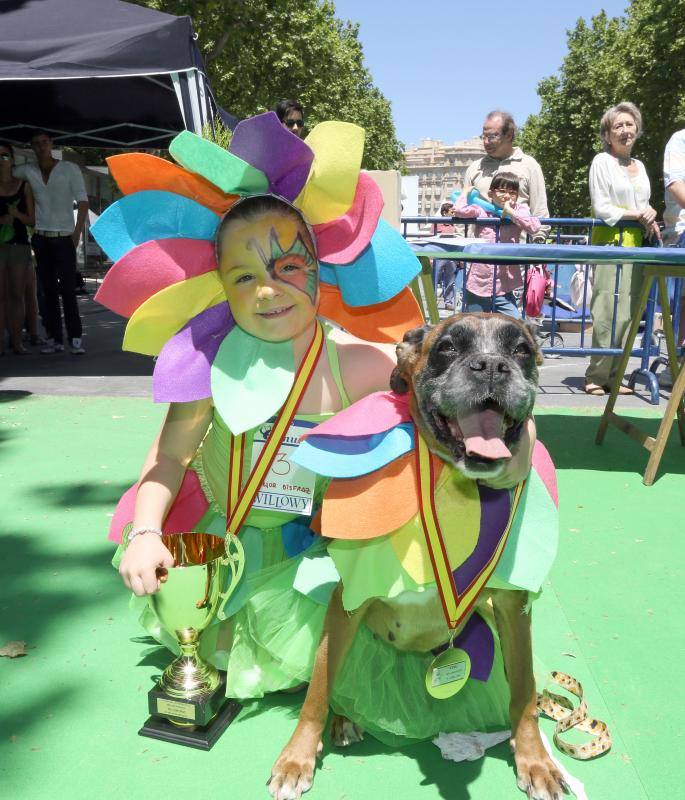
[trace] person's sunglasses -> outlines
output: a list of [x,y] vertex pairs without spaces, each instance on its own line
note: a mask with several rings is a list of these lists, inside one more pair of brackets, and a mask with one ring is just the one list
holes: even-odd
[[301,128],[304,124],[304,119],[289,119],[284,122],[286,127],[291,128],[296,126]]
[[7,161],[11,160],[11,155],[8,153],[0,153],[0,161]]

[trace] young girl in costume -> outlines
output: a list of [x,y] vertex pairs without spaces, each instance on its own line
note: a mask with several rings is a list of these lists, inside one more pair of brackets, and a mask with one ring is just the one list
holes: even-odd
[[[469,312],[500,312],[516,318],[521,317],[513,291],[523,285],[520,265],[499,265],[472,263],[466,277],[464,291],[465,310]],[[518,242],[522,231],[533,234],[540,229],[540,221],[531,215],[527,206],[518,203],[519,179],[514,173],[502,172],[493,176],[488,195],[491,203],[502,210],[502,215],[510,219],[513,224],[501,225],[499,229],[485,225],[477,227],[477,235],[487,242]],[[475,204],[467,200],[472,187],[466,187],[454,203],[453,212],[455,216],[468,218],[489,217],[496,219],[496,215]]]
[[[297,685],[308,679],[330,592],[339,578],[325,554],[325,541],[311,532],[327,481],[294,466],[289,457],[306,430],[373,391],[387,388],[394,363],[392,344],[424,319],[406,284],[418,273],[418,262],[400,235],[379,218],[383,199],[376,184],[360,171],[364,131],[347,123],[323,122],[303,142],[282,127],[272,112],[239,123],[228,153],[191,133],[181,133],[169,148],[180,167],[144,154],[109,158],[109,166],[125,197],[107,210],[93,230],[101,246],[116,261],[98,295],[98,301],[129,317],[124,348],[158,356],[153,377],[155,401],[171,403],[164,424],[145,461],[139,483],[122,498],[112,524],[111,538],[122,541],[116,560],[125,583],[138,597],[158,591],[162,572],[174,563],[161,535],[193,530],[224,535],[228,497],[236,514],[235,496],[229,492],[229,462],[242,489],[268,438],[276,416],[298,384],[304,364],[312,367],[278,456],[244,516],[233,527],[245,551],[245,572],[225,611],[231,619],[204,631],[201,654],[227,673],[227,696],[246,698]],[[143,599],[140,618],[147,630],[173,650],[176,646]]]
[[[171,402],[165,421],[146,458],[139,482],[123,496],[115,513],[110,537],[122,543],[115,559],[125,584],[139,597],[155,592],[173,562],[162,535],[192,530],[224,535],[231,456],[244,484],[308,355],[311,372],[297,400],[296,413],[276,458],[237,533],[245,551],[245,573],[226,610],[231,623],[216,624],[202,635],[203,655],[228,673],[227,695],[251,698],[307,680],[325,609],[321,585],[338,577],[317,574],[325,544],[309,530],[326,483],[307,470],[294,468],[288,458],[304,431],[372,391],[386,388],[394,363],[392,342],[423,319],[407,285],[419,270],[417,261],[398,233],[380,219],[383,198],[376,184],[360,171],[364,131],[351,124],[330,122],[317,126],[304,142],[282,127],[272,112],[239,123],[229,152],[185,131],[169,147],[179,166],[144,154],[114,156],[108,164],[125,197],[106,211],[92,232],[115,263],[98,294],[98,301],[129,318],[123,348],[158,356],[153,379],[156,402]],[[173,650],[176,643],[161,627],[144,599],[140,601],[142,624]],[[332,327],[326,317],[352,333]]]

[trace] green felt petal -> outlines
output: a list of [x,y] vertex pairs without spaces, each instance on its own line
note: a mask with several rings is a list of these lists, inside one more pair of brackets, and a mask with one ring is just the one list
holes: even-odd
[[320,604],[327,605],[331,595],[340,578],[332,558],[325,552],[309,556],[305,555],[302,559],[294,579],[293,588],[302,594]]
[[274,416],[285,402],[292,386],[295,372],[295,365],[292,341],[278,342],[268,342],[252,336],[237,326],[224,338],[211,367],[211,387],[213,400],[217,410],[232,433],[237,435],[257,426]]
[[392,598],[406,591],[423,591],[425,587],[415,582],[401,566],[394,549],[389,539],[392,534],[369,540],[334,540],[329,543],[328,550],[343,583],[343,605],[346,610],[354,610],[370,598],[379,597]]
[[489,584],[495,588],[499,586],[498,581],[535,593],[539,591],[550,570],[556,555],[558,540],[558,512],[545,486],[536,471],[531,469],[509,536],[505,549]]
[[184,168],[205,178],[226,193],[244,195],[267,192],[269,187],[268,179],[264,173],[212,142],[188,131],[183,131],[172,140],[169,150],[174,159]]

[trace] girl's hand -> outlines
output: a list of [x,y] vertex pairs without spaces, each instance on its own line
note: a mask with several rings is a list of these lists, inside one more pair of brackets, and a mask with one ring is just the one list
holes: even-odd
[[161,583],[166,582],[166,571],[173,566],[174,560],[171,554],[157,534],[152,532],[137,535],[130,543],[125,551],[119,567],[119,572],[126,587],[130,589],[138,596],[153,594],[159,590]]
[[514,216],[514,210],[510,202],[508,200],[504,202],[503,211],[503,216],[506,215],[512,220]]

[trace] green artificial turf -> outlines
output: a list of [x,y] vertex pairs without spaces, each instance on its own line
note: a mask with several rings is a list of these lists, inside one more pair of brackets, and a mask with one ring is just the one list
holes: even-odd
[[[137,731],[146,716],[146,693],[169,656],[144,636],[128,610],[128,597],[110,563],[112,548],[105,538],[112,510],[121,492],[133,481],[163,413],[147,401],[121,398],[25,397],[18,393],[0,393],[0,548],[0,643],[24,639],[30,648],[26,657],[0,660],[0,796],[20,800],[202,798],[258,799],[268,797],[265,785],[272,764],[292,730],[302,696],[277,695],[246,707],[209,754],[139,737]],[[591,712],[610,724],[614,740],[613,752],[591,763],[561,759],[585,784],[590,800],[663,800],[680,794],[678,766],[682,740],[680,725],[685,709],[680,683],[683,649],[680,616],[683,600],[682,488],[685,454],[672,437],[657,484],[645,488],[640,481],[647,453],[612,429],[602,449],[593,444],[597,415],[555,410],[538,414],[538,429],[557,463],[561,498],[560,552],[549,582],[533,611],[536,657],[548,668],[569,671],[583,682]],[[364,742],[344,752],[327,748],[309,798],[323,800],[396,798],[496,800],[519,797],[507,745],[500,745],[478,762],[457,764],[444,761],[430,742],[394,753],[368,737]],[[656,419],[641,420],[654,430]],[[551,739],[552,724],[542,724]]]

